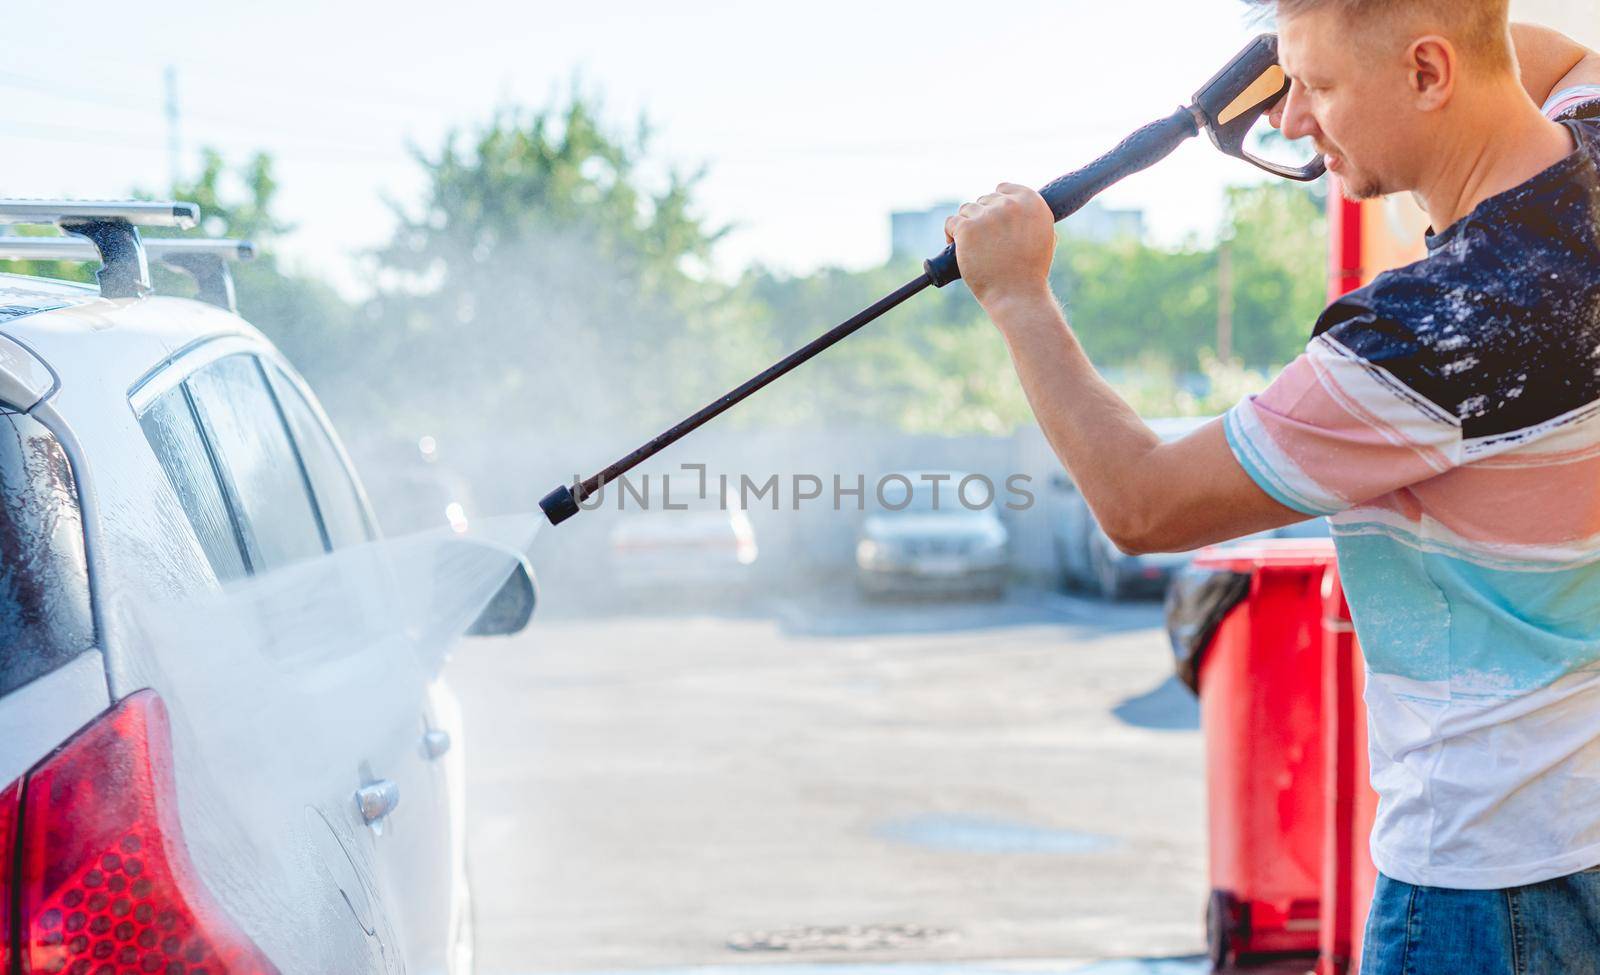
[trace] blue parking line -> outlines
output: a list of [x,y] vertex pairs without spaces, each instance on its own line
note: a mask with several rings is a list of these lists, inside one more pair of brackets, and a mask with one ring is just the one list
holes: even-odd
[[1047,827],[984,815],[963,813],[928,813],[880,823],[874,830],[876,835],[896,842],[949,852],[992,854],[1086,854],[1102,852],[1120,845],[1115,837]]

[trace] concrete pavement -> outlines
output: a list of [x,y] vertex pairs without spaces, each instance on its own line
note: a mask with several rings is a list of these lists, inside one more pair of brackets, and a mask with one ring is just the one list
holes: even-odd
[[[631,611],[577,607],[549,591],[532,627],[517,639],[468,643],[448,672],[466,713],[471,848],[480,972],[700,971],[739,975],[752,963],[828,964],[833,975],[880,975],[872,966],[894,962],[897,975],[919,975],[950,964],[965,972],[1012,971],[1029,958],[1052,971],[1102,974],[1195,972],[1203,946],[1204,834],[1201,752],[1194,701],[1175,683],[1156,605],[1108,605],[1036,590],[1014,591],[1004,603],[861,603],[847,585],[728,601],[669,600]],[[1107,959],[1171,959],[1161,962],[1083,966]]]

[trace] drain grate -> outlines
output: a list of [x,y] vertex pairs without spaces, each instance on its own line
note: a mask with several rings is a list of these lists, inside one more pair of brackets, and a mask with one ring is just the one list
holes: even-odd
[[913,947],[956,940],[957,936],[953,930],[906,924],[884,924],[886,925],[813,926],[783,930],[736,933],[728,938],[726,947],[741,952],[868,951]]

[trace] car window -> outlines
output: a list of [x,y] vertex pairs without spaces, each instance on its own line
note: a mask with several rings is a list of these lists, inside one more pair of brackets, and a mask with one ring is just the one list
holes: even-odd
[[248,572],[238,530],[222,493],[213,457],[201,435],[188,392],[182,385],[166,393],[154,402],[139,419],[144,433],[167,476],[217,578],[224,581],[240,578]]
[[291,429],[310,481],[326,532],[333,547],[340,548],[365,542],[371,538],[365,513],[357,489],[326,428],[305,400],[298,387],[274,365],[267,370],[273,389]]
[[208,441],[214,452],[241,530],[252,571],[266,571],[325,552],[326,547],[321,525],[312,503],[302,465],[257,360],[250,355],[232,355],[207,366],[186,381]]
[[0,695],[8,692],[52,671],[93,646],[95,637],[89,591],[89,580],[79,496],[72,468],[59,441],[43,424],[25,414],[0,405],[0,551]]

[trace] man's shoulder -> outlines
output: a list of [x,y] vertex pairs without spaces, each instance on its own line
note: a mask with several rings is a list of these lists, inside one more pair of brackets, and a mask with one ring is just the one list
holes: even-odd
[[1323,348],[1380,369],[1417,396],[1459,419],[1465,437],[1501,437],[1540,426],[1600,400],[1600,179],[1600,90],[1571,90],[1554,113],[1578,130],[1579,150],[1520,185],[1482,202],[1473,212],[1431,240],[1427,258],[1380,274],[1371,283],[1334,301],[1320,317],[1314,335]]
[[1318,321],[1314,341],[1383,371],[1416,395],[1458,419],[1466,438],[1502,437],[1533,429],[1600,399],[1600,275],[1562,260],[1525,250],[1508,262],[1504,253],[1490,264],[1471,260],[1471,242],[1461,247],[1441,249],[1415,264],[1382,273],[1369,284],[1332,302]]
[[1589,84],[1569,87],[1551,93],[1542,110],[1546,117],[1559,121],[1569,119],[1600,122],[1600,85]]

